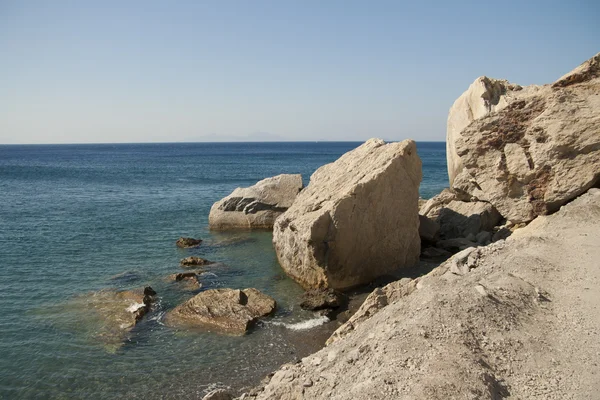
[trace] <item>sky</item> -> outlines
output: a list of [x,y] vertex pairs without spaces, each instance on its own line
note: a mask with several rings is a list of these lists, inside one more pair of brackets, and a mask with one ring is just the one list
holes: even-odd
[[525,85],[550,83],[600,51],[600,1],[426,1],[249,0],[245,1],[136,1],[0,0],[0,143],[83,143],[299,140],[355,141],[376,137],[392,140],[444,141],[448,111],[454,101],[478,76],[485,75]]

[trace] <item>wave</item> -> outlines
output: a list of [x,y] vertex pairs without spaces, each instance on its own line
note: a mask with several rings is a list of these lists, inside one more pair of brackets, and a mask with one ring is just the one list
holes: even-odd
[[330,321],[329,317],[323,316],[319,316],[317,317],[303,321],[294,323],[274,322],[269,322],[272,324],[278,326],[282,326],[288,329],[297,331],[302,330],[306,330],[311,329],[324,324]]

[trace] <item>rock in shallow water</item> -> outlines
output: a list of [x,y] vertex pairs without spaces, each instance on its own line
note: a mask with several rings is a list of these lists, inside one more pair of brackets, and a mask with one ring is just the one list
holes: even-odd
[[251,328],[258,318],[271,314],[276,309],[276,303],[274,299],[253,288],[243,290],[231,289],[211,289],[200,293],[184,303],[178,306],[167,314],[164,321],[166,325],[177,327],[195,327],[216,332],[237,335],[242,335]]
[[212,205],[209,216],[209,223],[210,229],[218,230],[259,228],[264,229],[272,229],[275,219],[290,207],[303,186],[301,174],[283,174],[277,176],[264,179],[247,188],[237,188],[228,196]]
[[185,258],[180,261],[180,266],[185,267],[201,266],[208,265],[214,263],[211,261],[209,261],[200,257],[192,256]]
[[418,190],[421,179],[421,161],[417,153],[414,140],[387,144],[379,139],[371,139],[356,149],[345,154],[335,162],[321,167],[312,175],[310,183],[298,196],[292,206],[275,221],[273,241],[279,262],[286,273],[307,289],[328,287],[342,289],[369,282],[398,268],[412,266],[418,261],[420,249],[418,205]]
[[191,248],[200,246],[203,240],[199,239],[192,238],[186,237],[181,237],[177,240],[176,245],[181,248]]
[[131,290],[124,290],[106,289],[78,296],[69,303],[69,307],[78,315],[78,329],[91,332],[91,336],[103,343],[108,351],[113,352],[120,348],[126,341],[135,325],[139,323],[150,310],[152,305],[155,301],[156,292],[150,287]]

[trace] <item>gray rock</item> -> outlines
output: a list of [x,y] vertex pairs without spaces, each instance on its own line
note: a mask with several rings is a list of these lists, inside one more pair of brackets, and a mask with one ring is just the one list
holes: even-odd
[[245,229],[259,228],[264,229],[272,229],[275,219],[290,207],[303,186],[301,174],[284,174],[261,180],[251,187],[235,189],[230,195],[212,205],[209,216],[209,227],[214,230]]
[[475,235],[482,231],[490,231],[497,224],[501,221],[501,216],[491,204],[483,202],[468,202],[453,200],[444,206],[440,211],[437,221],[440,226],[440,238],[447,239],[471,236],[471,241],[475,241]]
[[298,196],[292,206],[276,220],[273,233],[273,243],[280,264],[287,274],[307,289],[323,287],[342,289],[366,283],[400,268],[414,265],[418,260],[420,249],[418,206],[418,189],[421,178],[421,163],[414,140],[387,144],[379,139],[371,139],[354,150],[345,154],[335,162],[319,168],[312,176],[309,184]]
[[422,241],[433,243],[438,239],[438,235],[440,228],[438,223],[422,215],[419,215],[419,235]]
[[464,238],[454,238],[452,239],[447,239],[436,242],[436,247],[440,248],[453,253],[463,250],[467,248],[477,246],[477,244]]

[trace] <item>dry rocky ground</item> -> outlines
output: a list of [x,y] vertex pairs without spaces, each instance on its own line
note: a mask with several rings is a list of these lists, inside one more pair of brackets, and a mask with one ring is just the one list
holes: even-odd
[[600,190],[593,189],[552,215],[538,218],[526,227],[518,230],[509,238],[478,249],[464,259],[453,258],[423,277],[395,282],[368,298],[354,319],[362,321],[341,328],[327,347],[295,364],[284,365],[261,387],[241,397],[263,399],[585,399],[598,398],[600,391],[600,293],[597,288],[600,282]]

